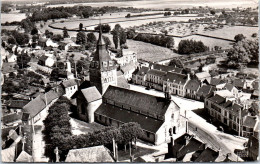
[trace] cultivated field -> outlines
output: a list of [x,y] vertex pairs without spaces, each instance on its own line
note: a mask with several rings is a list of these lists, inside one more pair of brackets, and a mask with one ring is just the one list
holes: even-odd
[[8,23],[15,21],[21,21],[21,20],[26,18],[26,17],[25,13],[7,13],[9,14],[5,13],[1,13],[1,23],[3,23],[10,22]]

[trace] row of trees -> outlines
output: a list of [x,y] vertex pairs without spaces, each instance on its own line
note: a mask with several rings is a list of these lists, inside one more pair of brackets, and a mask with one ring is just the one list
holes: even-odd
[[[139,33],[140,34],[138,34],[132,38],[135,40],[140,41],[142,41],[148,43],[149,43],[165,47],[169,48],[174,46],[174,39],[171,37],[163,35],[155,35]],[[132,37],[133,35],[131,34],[134,34],[130,32],[129,31],[128,36]]]
[[53,160],[55,159],[55,154],[54,156],[53,150],[57,147],[59,148],[59,152],[61,159],[59,160],[64,161],[66,155],[70,149],[79,148],[84,148],[93,146],[104,145],[110,147],[112,144],[112,139],[114,138],[116,142],[120,145],[125,145],[132,141],[136,141],[136,138],[140,137],[144,134],[139,124],[135,123],[129,123],[121,125],[119,128],[112,127],[108,127],[100,130],[97,130],[91,133],[79,135],[72,135],[71,130],[70,118],[68,114],[70,107],[70,103],[68,99],[64,97],[59,97],[61,98],[57,101],[50,107],[48,115],[44,121],[45,128],[44,131],[45,136],[44,138],[47,144],[46,145],[45,155],[49,157]]
[[178,49],[178,53],[181,54],[188,54],[199,53],[207,51],[209,48],[207,46],[206,47],[202,41],[188,40],[182,40],[179,42]]
[[25,33],[19,33],[18,31],[14,30],[10,31],[6,30],[2,30],[2,34],[4,34],[8,36],[9,36],[7,42],[10,44],[14,44],[23,45],[28,44],[29,40],[29,35]]

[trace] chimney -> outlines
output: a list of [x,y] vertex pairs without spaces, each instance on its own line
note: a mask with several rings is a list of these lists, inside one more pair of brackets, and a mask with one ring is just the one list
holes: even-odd
[[190,80],[190,74],[188,72],[187,76],[187,80]]
[[186,145],[190,142],[190,138],[191,140],[192,136],[186,136],[185,139],[185,145]]

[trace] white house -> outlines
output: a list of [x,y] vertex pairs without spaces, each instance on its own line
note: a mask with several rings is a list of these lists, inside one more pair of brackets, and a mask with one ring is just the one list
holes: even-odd
[[15,62],[17,61],[17,56],[14,54],[9,54],[11,55],[7,56],[7,62],[12,62],[10,63]]
[[49,47],[53,47],[57,48],[59,46],[58,43],[53,42],[50,38],[46,41],[46,46]]
[[66,80],[61,83],[61,85],[65,91],[65,92],[64,96],[70,99],[73,94],[78,90],[78,85],[75,79],[68,79],[70,80]]

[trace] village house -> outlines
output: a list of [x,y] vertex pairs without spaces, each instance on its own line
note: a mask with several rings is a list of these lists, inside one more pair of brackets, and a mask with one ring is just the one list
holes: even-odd
[[6,103],[7,111],[8,109],[9,113],[22,112],[23,107],[31,101],[29,100],[10,100],[10,101]]
[[6,127],[17,126],[17,125],[22,123],[22,112],[14,112],[16,113],[11,113],[6,115],[2,117],[1,116],[1,121],[2,125],[1,126],[2,128]]
[[110,163],[111,162],[115,162],[114,158],[112,157],[111,153],[105,146],[101,145],[100,146],[88,147],[89,148],[75,149],[69,150],[68,154],[66,158],[65,162],[82,163],[90,162],[93,163],[99,162],[100,163],[106,162]]
[[31,125],[42,119],[46,117],[48,113],[47,110],[55,101],[57,101],[60,96],[63,95],[64,90],[63,92],[62,88],[57,87],[55,90],[51,90],[46,93],[42,95],[37,96],[35,99],[31,100],[28,104],[23,107],[23,119],[22,117],[23,124],[27,125]]
[[248,112],[244,107],[233,101],[231,101],[217,94],[215,95],[214,95],[205,99],[205,108],[211,117],[212,117],[218,121],[226,125],[231,129],[242,134],[243,121],[248,114]]
[[68,79],[70,80],[66,80],[61,83],[61,85],[65,91],[65,92],[64,96],[68,98],[69,100],[73,94],[78,90],[78,85],[75,79]]
[[246,84],[245,80],[241,79],[235,79],[233,80],[233,84],[237,89],[241,90],[246,89]]
[[48,38],[46,42],[46,47],[53,47],[57,48],[59,46],[58,43],[53,42],[52,39]]
[[102,101],[102,97],[98,90],[97,90],[95,86],[87,88],[86,88],[79,90],[76,96],[77,106],[77,114],[80,119],[89,123],[95,122],[94,121],[94,113],[99,106],[101,105]]
[[171,72],[167,72],[166,76],[164,77],[163,84],[163,91],[169,91],[170,94],[177,95],[183,97],[185,96],[185,87],[190,79],[190,74],[185,75],[183,74],[175,73]]
[[53,58],[48,56],[42,55],[39,59],[38,64],[44,66],[52,67],[54,65],[55,61]]
[[10,54],[5,58],[7,58],[7,62],[12,63],[17,61],[17,56],[14,54]]
[[140,85],[146,86],[147,73],[149,69],[148,67],[144,67],[144,66],[140,68],[139,67],[133,72],[132,79],[133,83]]
[[125,78],[128,80],[132,79],[132,75],[136,68],[136,64],[134,63],[128,63],[128,64],[121,66],[120,65],[120,69],[121,69],[123,73]]
[[198,80],[192,79],[193,80],[189,80],[187,84],[184,89],[185,89],[185,97],[193,99],[196,99],[197,97],[197,93],[200,87],[200,82]]
[[163,89],[163,82],[165,75],[166,77],[167,72],[154,69],[150,69],[147,73],[147,77],[146,84],[148,87],[156,89],[162,91]]
[[48,39],[49,38],[39,38],[38,42],[38,46],[43,47],[41,48],[45,48],[47,46],[46,43]]
[[245,137],[251,137],[249,136],[253,135],[255,127],[258,125],[259,121],[260,120],[256,117],[258,116],[246,116],[244,119],[243,124],[242,135]]
[[180,133],[184,130],[179,126],[180,120],[180,109],[176,103],[170,100],[170,96],[166,96],[166,98],[162,98],[127,89],[121,88],[114,86],[109,86],[107,90],[104,94],[102,98],[102,104],[98,108],[95,113],[95,122],[97,122],[106,125],[119,127],[122,123],[134,122],[138,123],[145,132],[141,139],[152,143],[158,145],[163,143],[169,140],[169,132],[170,128],[174,135]]
[[134,52],[127,49],[122,49],[122,56],[118,57],[115,55],[110,55],[112,59],[113,59],[121,66],[125,66],[123,65],[129,64],[131,63],[135,65],[137,62],[137,54]]

